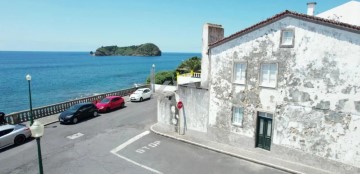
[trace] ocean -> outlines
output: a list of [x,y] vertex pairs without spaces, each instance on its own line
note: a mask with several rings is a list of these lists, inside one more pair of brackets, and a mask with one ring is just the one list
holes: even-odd
[[155,64],[155,71],[173,70],[183,61],[193,56],[201,56],[200,53],[162,53],[162,56],[156,57],[120,56],[110,56],[100,57],[92,56],[87,52],[28,52],[6,51],[0,51],[0,112],[10,113],[29,109],[29,101],[28,82],[25,77],[27,74],[31,74],[31,91],[33,108],[57,103],[88,96],[132,87],[136,84],[144,84],[146,79],[150,74],[152,64]]

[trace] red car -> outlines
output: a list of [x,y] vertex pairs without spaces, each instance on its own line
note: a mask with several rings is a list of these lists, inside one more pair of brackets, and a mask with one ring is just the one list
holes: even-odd
[[108,112],[116,108],[123,108],[125,105],[125,100],[120,96],[109,96],[99,101],[101,102],[96,103],[96,107],[97,107],[99,112]]

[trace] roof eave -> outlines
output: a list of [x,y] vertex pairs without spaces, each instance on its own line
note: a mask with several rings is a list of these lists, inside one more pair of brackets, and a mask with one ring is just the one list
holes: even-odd
[[356,33],[360,33],[360,26],[351,25],[346,23],[339,22],[318,17],[293,12],[286,10],[287,11],[278,14],[272,17],[267,19],[247,28],[216,42],[209,44],[209,49],[213,48],[220,45],[224,43],[232,40],[258,29],[275,22],[282,19],[286,17],[291,17],[302,20],[314,23],[328,26]]

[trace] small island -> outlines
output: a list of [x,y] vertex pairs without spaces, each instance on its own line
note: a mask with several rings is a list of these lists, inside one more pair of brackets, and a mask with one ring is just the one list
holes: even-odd
[[108,46],[103,46],[97,49],[95,53],[92,53],[96,56],[161,56],[161,51],[155,44],[151,43],[145,43],[145,44],[129,46],[128,47]]

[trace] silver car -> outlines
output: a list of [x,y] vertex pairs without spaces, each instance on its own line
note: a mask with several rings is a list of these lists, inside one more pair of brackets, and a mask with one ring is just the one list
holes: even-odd
[[30,137],[31,136],[31,132],[29,128],[26,125],[22,124],[18,124],[16,125],[4,125],[0,126],[0,149],[13,145],[13,144],[18,145],[24,143],[26,139]]

